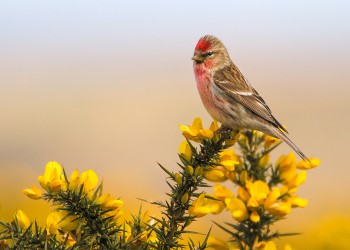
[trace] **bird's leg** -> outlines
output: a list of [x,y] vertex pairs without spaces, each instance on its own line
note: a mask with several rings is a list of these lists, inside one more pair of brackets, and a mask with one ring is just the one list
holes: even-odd
[[232,131],[232,129],[227,127],[223,125],[219,128],[219,129],[215,131],[215,134],[222,134],[231,133]]

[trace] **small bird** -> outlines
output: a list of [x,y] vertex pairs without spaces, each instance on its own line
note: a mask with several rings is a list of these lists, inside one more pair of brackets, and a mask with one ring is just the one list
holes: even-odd
[[199,40],[195,48],[193,58],[192,56],[195,77],[199,94],[206,109],[212,117],[214,119],[220,122],[223,126],[233,130],[240,129],[254,129],[281,139],[285,142],[304,160],[309,160],[298,147],[289,139],[287,130],[281,124],[272,114],[271,110],[257,91],[253,88],[230,58],[226,48],[219,39],[211,35],[206,35]]

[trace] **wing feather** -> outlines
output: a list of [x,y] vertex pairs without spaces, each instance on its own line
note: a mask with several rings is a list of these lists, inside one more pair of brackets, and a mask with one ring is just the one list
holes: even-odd
[[253,87],[248,83],[239,70],[235,67],[226,67],[221,70],[216,72],[214,76],[214,82],[216,86],[230,97],[231,97],[236,101],[264,120],[285,132],[287,132],[286,130],[277,120],[272,114],[270,109],[267,105],[263,99]]

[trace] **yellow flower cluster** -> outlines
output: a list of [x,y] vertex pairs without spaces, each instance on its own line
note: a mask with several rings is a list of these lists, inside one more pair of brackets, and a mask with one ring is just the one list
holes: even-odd
[[[209,181],[218,182],[223,182],[229,179],[233,181],[234,175],[235,165],[241,164],[241,159],[237,156],[232,148],[230,148],[220,152],[219,159],[215,163],[215,165],[211,166],[208,171],[204,171],[203,175],[205,179]],[[204,129],[202,123],[201,119],[197,117],[193,121],[192,125],[187,126],[183,125],[180,125],[180,129],[185,138],[196,142],[200,142],[204,140],[212,139],[218,136],[217,132],[219,127],[216,121],[213,121],[208,129]],[[185,139],[180,145],[179,152],[182,158],[189,162],[192,156],[192,152],[191,147]],[[228,146],[233,145],[237,140],[239,136],[239,132],[232,132],[232,139],[225,140],[225,144]]]
[[117,220],[124,214],[122,210],[121,210],[124,204],[124,203],[122,200],[113,198],[108,194],[103,194],[102,196],[98,197],[95,203],[100,205],[105,208],[110,209],[110,211],[104,214],[105,217],[109,217],[111,216],[116,220]]
[[[291,208],[300,207],[304,207],[308,204],[306,200],[295,195],[297,188],[306,180],[306,172],[296,172],[297,166],[303,166],[310,163],[299,162],[297,165],[295,159],[295,155],[292,153],[286,156],[282,156],[277,162],[276,167],[279,171],[281,180],[284,185],[280,186],[269,187],[269,184],[261,180],[253,181],[249,179],[244,171],[237,177],[229,178],[236,183],[239,183],[236,197],[231,190],[224,186],[217,184],[213,187],[215,191],[214,195],[202,194],[193,202],[189,212],[192,215],[199,217],[209,213],[215,214],[220,212],[225,208],[231,212],[233,218],[239,221],[244,221],[249,218],[252,222],[256,223],[260,221],[260,216],[267,212],[274,216],[280,218],[290,213]],[[209,180],[218,181],[218,178],[206,178]],[[312,162],[317,163],[315,158]],[[225,180],[224,176],[220,181]],[[207,171],[212,172],[213,170]]]
[[155,231],[151,230],[150,226],[149,225],[153,226],[155,223],[154,219],[151,218],[148,211],[144,212],[139,218],[129,222],[124,223],[124,226],[123,231],[120,232],[120,237],[125,237],[125,241],[129,243],[130,243],[134,250],[141,246],[146,242],[149,244],[153,244],[157,242],[158,240]]
[[[96,188],[98,184],[98,177],[94,171],[90,170],[83,172],[79,177],[79,173],[76,169],[70,177],[69,180],[66,180],[61,167],[59,163],[53,161],[47,163],[44,174],[38,177],[39,182],[41,187],[45,190],[54,193],[60,191],[66,191],[67,189],[71,190],[78,190],[81,185],[83,185],[83,191],[88,194]],[[26,189],[22,191],[30,198],[33,199],[40,199],[43,195],[41,190],[35,186],[30,189]]]
[[[54,211],[47,216],[46,225],[40,229],[45,235],[44,240],[52,239],[57,240],[68,248],[79,246],[79,240],[86,238],[84,234],[88,233],[95,240],[102,231],[113,232],[119,246],[125,244],[134,249],[140,249],[148,246],[159,249],[165,239],[172,243],[176,234],[180,235],[178,226],[171,216],[181,208],[180,218],[186,218],[182,224],[189,225],[196,218],[211,214],[219,214],[225,210],[229,212],[235,222],[231,232],[235,242],[227,242],[211,236],[207,241],[207,249],[226,250],[250,249],[257,250],[277,250],[273,241],[279,234],[271,234],[265,230],[276,221],[283,218],[291,212],[292,208],[303,208],[308,204],[307,200],[297,195],[298,187],[306,181],[306,171],[320,165],[320,160],[316,158],[297,162],[294,152],[281,156],[275,163],[271,163],[269,154],[278,144],[280,140],[257,131],[233,131],[220,129],[216,121],[213,121],[208,129],[204,128],[200,118],[195,118],[191,126],[179,125],[185,139],[180,145],[179,153],[182,163],[180,172],[174,173],[161,166],[176,183],[172,186],[175,207],[168,207],[162,203],[156,203],[167,209],[165,213],[170,222],[151,217],[148,212],[134,216],[132,221],[121,223],[123,201],[103,193],[97,174],[91,170],[80,173],[76,170],[68,177],[59,163],[53,161],[48,163],[43,174],[37,177],[41,188],[34,186],[22,191],[30,198],[36,200],[41,199],[52,202]],[[30,229],[32,223],[22,210],[18,210],[14,217],[14,224],[20,233]],[[214,183],[214,194],[198,193],[198,188],[207,186],[205,180]],[[232,146],[238,141],[241,156],[237,155]],[[12,246],[12,239],[6,238],[1,244]],[[96,223],[102,230],[96,230],[97,234],[90,232]],[[200,143],[200,150],[196,148],[192,142]],[[283,250],[292,250],[290,246],[286,245]],[[168,240],[168,231],[173,235]],[[89,212],[95,216],[85,216]],[[235,189],[228,188],[233,184]],[[185,215],[187,208],[189,216]],[[181,229],[185,232],[185,226]]]
[[[54,195],[60,192],[74,192],[79,193],[81,189],[85,195],[93,202],[98,205],[109,210],[108,212],[104,213],[103,217],[113,217],[116,221],[123,213],[122,208],[123,204],[122,200],[113,198],[108,194],[98,195],[94,193],[98,185],[98,176],[94,171],[88,170],[80,174],[76,169],[71,175],[68,180],[66,179],[60,164],[56,162],[48,162],[46,166],[44,174],[38,177],[39,182],[42,188],[47,192],[49,192]],[[81,221],[78,217],[69,214],[59,206],[55,206],[55,211],[48,215],[46,222],[46,230],[49,236],[50,235],[54,234],[62,240],[66,238],[69,232],[78,229]],[[45,194],[43,194],[42,190],[34,186],[32,188],[24,189],[23,193],[32,199],[36,200],[44,198]],[[23,229],[29,226],[29,220],[21,210],[16,213],[16,217],[20,225]],[[68,237],[67,244],[74,244],[74,240],[70,237]],[[61,234],[62,231],[65,234]]]
[[[47,235],[56,235],[56,238],[61,241],[66,241],[66,247],[70,247],[74,245],[75,241],[71,236],[69,232],[77,229],[79,225],[79,221],[78,221],[76,216],[69,216],[66,211],[55,211],[49,214],[46,220],[46,227]],[[19,226],[23,230],[25,230],[32,224],[27,216],[22,210],[18,210],[14,216],[14,220]],[[8,246],[12,246],[12,242],[7,242]]]
[[[297,162],[293,152],[287,155],[282,155],[272,167],[270,160],[269,150],[279,143],[279,139],[270,136],[254,130],[252,134],[257,145],[262,144],[262,149],[258,146],[255,152],[262,152],[258,162],[254,168],[259,168],[255,173],[260,173],[260,176],[248,171],[255,171],[244,163],[240,157],[236,155],[233,149],[227,147],[234,144],[240,135],[240,145],[249,145],[248,140],[253,140],[243,134],[235,133],[231,142],[226,142],[226,149],[221,150],[213,167],[204,167],[203,176],[206,180],[213,182],[222,182],[229,180],[237,186],[236,194],[231,190],[225,186],[219,184],[215,184],[214,189],[214,194],[209,194],[203,193],[196,199],[192,202],[188,211],[190,215],[197,217],[202,217],[209,213],[214,214],[221,213],[224,209],[229,210],[234,220],[241,224],[247,220],[258,224],[261,220],[273,217],[279,220],[290,213],[292,208],[298,207],[302,208],[307,205],[307,200],[296,195],[297,189],[306,179],[306,170],[314,168],[320,164],[320,160],[316,158],[311,158],[305,161],[303,160]],[[214,120],[209,129],[204,129],[200,118],[196,118],[192,124],[188,126],[181,125],[180,128],[183,134],[186,139],[201,143],[205,140],[215,139],[217,135],[218,125]],[[180,146],[180,154],[186,161],[190,162],[192,155],[192,149],[188,142],[184,141]],[[253,249],[276,249],[274,242],[270,241],[267,242],[261,241],[257,238]],[[217,245],[214,249],[235,249]],[[271,168],[271,174],[267,174],[270,170]]]
[[[201,142],[204,140],[213,139],[218,138],[218,131],[219,127],[217,121],[213,121],[208,129],[203,128],[202,122],[201,118],[197,117],[196,117],[191,125],[180,125],[180,131],[181,129],[183,135],[186,139],[191,140],[197,142]],[[225,141],[226,146],[232,146],[236,142],[239,137],[239,131],[232,131],[232,138]]]
[[51,213],[47,216],[46,223],[46,230],[49,236],[50,235],[56,235],[59,241],[64,241],[67,237],[67,241],[66,245],[69,246],[73,246],[75,242],[75,241],[69,233],[71,231],[76,230],[79,226],[79,221],[77,217],[75,216],[68,215],[66,211],[61,210],[59,211],[55,211]]
[[[13,221],[17,228],[19,228],[24,231],[28,229],[31,225],[31,223],[27,215],[21,210],[17,210],[14,216],[14,220]],[[0,249],[14,249],[14,242],[13,237],[9,237],[6,239],[1,239],[0,242]],[[3,229],[3,224],[1,223],[0,225],[0,229]]]
[[230,148],[220,152],[218,161],[216,166],[212,166],[209,170],[204,172],[203,176],[209,181],[216,182],[223,182],[229,179],[229,180],[234,181],[235,179],[235,166],[241,164],[241,159],[237,156],[232,148]]
[[192,124],[192,125],[187,126],[183,125],[180,125],[180,129],[182,133],[187,139],[199,142],[206,139],[212,139],[214,136],[215,131],[219,128],[218,127],[217,122],[214,121],[211,125],[209,129],[204,129],[202,123],[201,119],[197,117],[198,118],[195,118]]

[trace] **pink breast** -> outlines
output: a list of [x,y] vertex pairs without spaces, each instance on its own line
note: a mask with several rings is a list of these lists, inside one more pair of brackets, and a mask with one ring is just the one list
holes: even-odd
[[195,73],[197,85],[198,90],[203,103],[203,104],[211,116],[216,120],[222,120],[220,119],[220,115],[218,112],[221,108],[220,109],[221,104],[214,96],[214,94],[212,88],[212,84],[211,75],[209,74],[204,70],[200,67],[195,67]]

